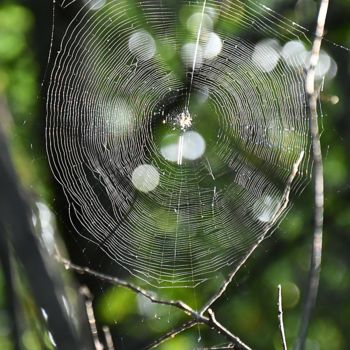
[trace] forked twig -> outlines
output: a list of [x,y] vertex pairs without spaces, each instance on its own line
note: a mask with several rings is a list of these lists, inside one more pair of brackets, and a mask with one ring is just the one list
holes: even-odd
[[288,178],[281,200],[280,204],[277,208],[269,223],[265,228],[265,232],[258,241],[254,244],[250,250],[237,266],[230,274],[227,279],[218,291],[219,292],[215,293],[205,306],[201,309],[201,316],[223,295],[227,288],[231,283],[236,274],[240,269],[255,250],[265,238],[267,234],[284,211],[287,207],[289,202],[289,198],[293,182],[298,172],[299,168],[304,156],[304,151],[302,151],[296,161],[293,165],[292,170]]
[[225,337],[234,345],[236,349],[250,350],[250,347],[248,346],[216,320],[214,312],[210,309],[207,310],[208,316],[206,316],[202,313],[197,312],[184,302],[176,300],[166,300],[157,298],[154,294],[139,287],[131,283],[112,276],[107,275],[90,269],[90,268],[78,266],[72,263],[68,260],[60,256],[56,256],[56,259],[63,264],[66,269],[74,271],[80,274],[89,275],[111,284],[123,287],[143,296],[155,304],[159,304],[174,307],[181,310],[187,315],[191,317],[191,320],[179,327],[174,329],[152,343],[145,349],[151,349],[157,346],[166,340],[188,329],[197,324],[206,324],[210,329],[215,329],[217,333]]
[[188,315],[196,318],[198,314],[190,306],[183,302],[178,300],[167,300],[159,299],[155,297],[154,293],[147,291],[133,284],[113,276],[112,276],[95,271],[87,267],[82,267],[74,264],[68,260],[60,256],[56,255],[56,259],[63,264],[66,269],[74,271],[82,275],[89,275],[109,283],[113,285],[117,285],[128,289],[134,292],[143,296],[155,304],[160,304],[175,307],[181,310]]
[[278,315],[280,334],[281,334],[282,346],[283,350],[287,350],[287,344],[285,335],[285,331],[283,317],[282,297],[282,290],[281,285],[278,285],[278,303],[277,301],[278,309]]
[[323,223],[324,201],[324,189],[323,166],[321,146],[320,139],[317,116],[317,91],[315,88],[315,72],[319,59],[320,49],[324,32],[325,21],[328,9],[329,0],[321,0],[318,15],[316,30],[311,53],[310,65],[307,71],[306,80],[306,90],[310,112],[310,130],[312,141],[312,153],[314,164],[314,201],[315,205],[314,212],[314,223],[313,240],[311,262],[306,297],[303,309],[302,319],[297,342],[296,349],[301,350],[304,348],[307,332],[312,310],[315,304],[317,296],[319,283],[322,253]]

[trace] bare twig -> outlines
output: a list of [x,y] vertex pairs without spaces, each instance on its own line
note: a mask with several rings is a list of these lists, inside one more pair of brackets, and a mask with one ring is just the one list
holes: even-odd
[[72,270],[80,274],[84,274],[89,275],[111,284],[120,286],[128,289],[138,294],[140,294],[155,304],[159,304],[166,305],[178,308],[184,312],[188,315],[194,317],[192,318],[197,318],[197,313],[190,306],[183,302],[178,300],[166,300],[158,299],[154,294],[139,287],[133,284],[115,277],[101,273],[97,271],[92,270],[86,267],[79,266],[72,263],[68,260],[60,256],[56,256],[57,260],[62,263],[63,263],[65,268],[69,270]]
[[283,317],[282,297],[282,290],[281,285],[278,285],[278,303],[277,301],[278,309],[278,315],[280,334],[281,334],[282,346],[283,350],[287,350],[287,344],[285,334],[284,324]]
[[240,349],[249,350],[250,348],[236,336],[234,335],[216,320],[214,312],[210,309],[207,310],[209,317],[206,316],[202,313],[197,312],[184,302],[175,300],[165,300],[157,298],[154,294],[139,287],[131,283],[112,276],[107,275],[90,269],[86,267],[81,267],[70,262],[70,261],[59,256],[55,257],[62,263],[63,263],[66,269],[74,271],[78,273],[92,276],[106,282],[123,287],[143,296],[155,304],[159,304],[174,307],[181,310],[187,315],[191,317],[190,321],[175,329],[169,332],[154,342],[145,349],[151,349],[168,339],[173,337],[177,334],[191,327],[196,324],[205,324],[210,328],[216,330],[218,334],[224,335],[228,341],[232,342],[236,349]]
[[321,0],[318,16],[315,37],[313,43],[310,61],[310,65],[307,71],[306,80],[306,90],[310,112],[310,130],[312,141],[312,152],[314,164],[314,201],[315,205],[314,212],[314,221],[313,242],[310,269],[306,296],[296,349],[300,350],[304,348],[307,332],[312,310],[315,304],[317,296],[319,283],[322,252],[323,221],[324,203],[324,190],[323,167],[321,146],[320,139],[317,116],[317,92],[315,88],[315,72],[319,59],[320,49],[324,32],[325,21],[328,9],[329,0]]
[[209,326],[216,329],[217,330],[219,334],[221,334],[225,335],[228,340],[234,340],[234,345],[236,349],[249,349],[246,344],[245,344],[237,337],[230,332],[224,327],[216,320],[214,312],[209,308],[208,310],[209,318],[208,326]]
[[115,350],[115,348],[113,342],[113,341],[110,330],[108,326],[103,326],[102,330],[103,330],[104,335],[106,344],[107,350]]
[[93,297],[90,291],[87,286],[82,286],[79,290],[80,294],[83,296],[85,300],[85,304],[86,312],[88,319],[92,336],[94,342],[95,350],[103,350],[104,348],[99,339],[96,324],[92,302]]
[[223,294],[231,283],[233,279],[236,274],[255,250],[265,238],[267,234],[284,211],[287,207],[289,202],[289,198],[291,190],[292,184],[298,172],[301,163],[304,156],[304,151],[302,151],[299,156],[299,157],[293,165],[292,170],[287,181],[286,186],[283,193],[280,204],[277,208],[269,223],[265,228],[265,232],[260,238],[252,247],[250,250],[237,266],[230,274],[227,279],[218,291],[219,292],[215,293],[205,306],[201,309],[201,315],[203,315]]

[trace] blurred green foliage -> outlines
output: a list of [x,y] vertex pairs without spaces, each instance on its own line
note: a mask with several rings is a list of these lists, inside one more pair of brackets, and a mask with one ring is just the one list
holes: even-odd
[[40,143],[38,123],[39,115],[39,69],[33,44],[34,16],[29,9],[11,0],[0,4],[0,93],[2,108],[1,122],[9,137],[14,161],[26,188],[35,187],[35,191],[48,200],[50,191],[45,182],[49,177],[46,161],[42,157],[42,150]]
[[[307,345],[307,350],[345,350],[349,348],[350,336],[348,330],[350,322],[350,276],[349,272],[350,220],[350,164],[349,160],[350,148],[350,120],[348,113],[350,70],[349,52],[334,45],[330,42],[324,42],[325,48],[338,64],[338,73],[334,79],[326,84],[321,96],[339,96],[339,103],[335,105],[324,99],[321,116],[323,125],[322,141],[324,156],[325,182],[325,235],[324,258],[318,302],[311,325]],[[287,342],[292,345],[297,333],[302,305],[303,290],[307,276],[312,227],[312,190],[309,186],[306,192],[296,199],[294,206],[271,238],[263,243],[255,254],[241,270],[234,282],[217,305],[217,317],[231,330],[255,349],[281,349],[279,337],[276,305],[278,284],[282,284]],[[40,110],[39,104],[43,102],[38,96],[40,91],[39,64],[34,51],[33,38],[35,15],[24,5],[8,0],[0,5],[0,120],[9,137],[14,160],[24,186],[52,206],[52,188],[48,185],[50,177],[42,145],[38,139],[38,134],[44,132],[39,128]],[[124,289],[112,287],[102,287],[95,301],[97,322],[111,326],[118,349],[135,349],[147,339],[151,340],[160,335],[184,318],[179,312],[160,306],[156,306]],[[33,350],[51,348],[47,330],[18,266],[16,273],[16,291],[19,302],[21,341],[24,349]],[[330,9],[327,39],[350,47],[350,3],[346,0],[341,0]],[[162,350],[191,349],[203,344],[210,345],[223,343],[223,339],[201,326],[180,335],[158,347]],[[9,320],[6,308],[6,285],[0,272],[0,350],[13,350],[13,342],[9,335]],[[314,12],[303,13],[302,9],[312,0],[298,1],[296,7],[284,6],[283,1],[271,1],[268,6],[278,8],[281,14],[302,22],[313,23]],[[165,46],[162,55],[166,56],[170,66],[181,71],[177,61]],[[223,22],[223,31],[239,30]],[[198,343],[198,338],[204,339],[205,343]]]

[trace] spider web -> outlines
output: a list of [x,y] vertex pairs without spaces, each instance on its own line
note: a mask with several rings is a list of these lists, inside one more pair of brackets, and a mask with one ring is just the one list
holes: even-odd
[[298,172],[292,183],[293,192],[303,187],[309,167],[309,123],[305,97],[303,64],[297,56],[281,52],[280,45],[289,41],[296,45],[306,38],[302,28],[286,21],[266,7],[251,1],[178,1],[175,6],[171,1],[123,1],[87,0],[83,3],[64,1],[61,6],[76,12],[66,29],[52,67],[48,91],[46,131],[47,151],[52,171],[63,189],[69,203],[71,220],[78,232],[131,274],[156,287],[191,287],[236,269],[251,251],[277,224],[284,213],[285,191],[296,163]]

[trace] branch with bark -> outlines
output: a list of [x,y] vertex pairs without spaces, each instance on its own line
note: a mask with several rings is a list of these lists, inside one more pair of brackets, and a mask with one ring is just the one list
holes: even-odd
[[232,343],[235,349],[247,350],[252,349],[217,321],[214,311],[209,308],[204,309],[200,312],[198,312],[182,301],[176,300],[166,300],[158,298],[152,293],[141,288],[129,282],[123,280],[119,278],[104,274],[86,267],[79,266],[60,256],[56,256],[56,259],[64,265],[65,269],[70,270],[83,275],[89,275],[105,282],[122,287],[126,288],[137,294],[141,295],[155,304],[159,304],[176,308],[180,310],[190,317],[190,320],[179,327],[175,328],[145,348],[146,349],[152,349],[165,341],[186,330],[198,324],[203,324],[214,330],[219,334],[223,336]]
[[321,147],[317,113],[317,106],[318,92],[315,86],[315,72],[319,59],[320,51],[328,8],[329,0],[321,0],[318,15],[314,41],[313,42],[310,60],[310,64],[306,76],[306,91],[310,114],[310,131],[312,143],[312,152],[314,171],[314,224],[313,239],[310,268],[306,296],[303,309],[302,319],[297,342],[296,349],[300,350],[304,349],[306,338],[312,310],[316,302],[318,291],[320,275],[322,254],[323,227],[324,205],[324,186],[323,167],[322,152]]
[[285,335],[285,331],[283,317],[282,295],[282,289],[281,285],[278,285],[278,303],[277,301],[278,309],[278,316],[280,333],[281,337],[282,345],[283,350],[287,350],[287,344]]

